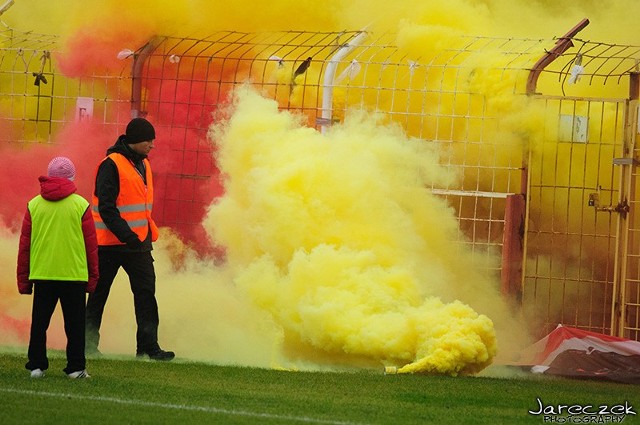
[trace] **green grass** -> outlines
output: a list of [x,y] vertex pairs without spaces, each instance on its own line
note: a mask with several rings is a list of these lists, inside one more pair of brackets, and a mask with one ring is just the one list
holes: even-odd
[[[44,379],[32,380],[24,367],[25,353],[0,352],[0,424],[296,424],[499,424],[544,423],[542,416],[529,415],[528,411],[537,408],[537,397],[549,404],[614,405],[629,402],[636,412],[640,411],[640,389],[636,386],[593,381],[572,380],[526,375],[511,378],[426,376],[420,375],[384,375],[382,371],[330,372],[298,372],[224,366],[178,361],[163,363],[115,358],[89,359],[88,369],[93,377],[87,380],[70,380],[61,372],[66,362],[60,352],[51,353],[50,366]],[[628,415],[623,423],[640,423],[637,417]]]

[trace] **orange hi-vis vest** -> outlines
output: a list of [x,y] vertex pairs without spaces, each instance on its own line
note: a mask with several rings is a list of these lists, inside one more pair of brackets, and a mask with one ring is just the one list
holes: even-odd
[[[116,153],[112,153],[105,158],[110,158],[117,166],[119,178],[119,193],[115,203],[121,216],[138,236],[141,241],[146,240],[150,228],[152,241],[156,241],[159,234],[157,226],[151,216],[153,201],[153,185],[151,168],[148,159],[144,159],[146,174],[146,185],[132,162],[123,155]],[[92,199],[92,214],[95,222],[98,245],[125,245],[107,227],[100,216],[98,206],[99,201],[94,191]]]

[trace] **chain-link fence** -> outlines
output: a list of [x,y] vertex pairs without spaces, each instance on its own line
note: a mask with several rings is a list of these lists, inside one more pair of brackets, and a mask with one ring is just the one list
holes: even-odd
[[122,71],[117,75],[92,75],[81,78],[65,78],[56,68],[57,37],[3,30],[0,51],[1,142],[23,148],[30,143],[48,143],[66,124],[90,117],[116,136],[131,116],[150,115],[169,141],[173,165],[156,170],[159,197],[154,212],[160,224],[174,228],[188,239],[198,240],[200,222],[209,203],[223,191],[206,133],[234,89],[248,81],[283,109],[296,110],[306,118],[307,125],[322,131],[343,120],[350,109],[364,109],[382,113],[412,136],[440,146],[443,164],[462,177],[455,187],[431,189],[453,206],[460,226],[460,240],[479,258],[499,256],[503,261],[487,271],[502,281],[503,293],[522,304],[524,313],[542,334],[561,323],[581,328],[635,338],[639,338],[640,285],[639,254],[634,237],[640,225],[635,209],[638,198],[635,185],[638,81],[636,72],[640,48],[580,40],[574,36],[589,23],[583,21],[563,37],[552,40],[463,37],[422,46],[403,45],[396,34],[376,34],[365,31],[321,32],[292,31],[261,33],[219,32],[203,39],[157,36],[135,51],[121,51]]

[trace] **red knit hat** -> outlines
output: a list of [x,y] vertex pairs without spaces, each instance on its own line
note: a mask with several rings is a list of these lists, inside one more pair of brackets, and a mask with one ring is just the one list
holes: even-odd
[[73,162],[69,158],[60,156],[52,159],[48,166],[48,177],[55,177],[66,178],[70,180],[74,180],[76,171]]

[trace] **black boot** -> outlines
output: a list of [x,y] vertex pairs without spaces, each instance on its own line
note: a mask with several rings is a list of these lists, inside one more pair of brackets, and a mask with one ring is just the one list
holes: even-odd
[[165,351],[159,348],[157,350],[141,351],[143,352],[138,351],[136,354],[136,358],[142,358],[146,355],[152,360],[165,361],[169,361],[175,358],[175,353],[171,351]]

